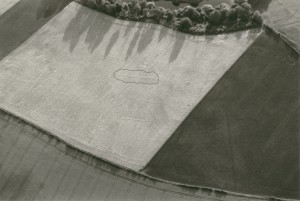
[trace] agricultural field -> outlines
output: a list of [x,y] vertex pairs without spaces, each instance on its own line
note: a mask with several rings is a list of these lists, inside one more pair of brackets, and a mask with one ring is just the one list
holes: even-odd
[[248,1],[256,11],[257,8],[261,12],[264,19],[264,23],[275,31],[280,33],[283,39],[296,51],[300,53],[300,8],[298,0],[266,0],[262,1],[258,0],[250,0]]
[[299,53],[300,53],[300,10],[299,1],[295,0],[278,0],[276,1],[272,1],[269,5],[268,10],[263,15],[265,23],[275,31],[281,33],[282,37],[293,49]]
[[[2,15],[0,17],[0,60],[1,60],[8,55],[25,41],[44,25],[54,16],[64,8],[72,0],[21,0]],[[6,0],[1,0],[1,6],[2,2],[8,2]],[[10,0],[10,2],[14,2]]]
[[0,99],[1,107],[40,126],[70,143],[111,162],[133,170],[139,170],[143,168],[193,108],[258,36],[260,30],[244,31],[226,35],[198,37],[192,37],[152,24],[137,23],[121,21],[92,10],[75,3],[71,3],[21,46],[0,62],[0,72],[1,76],[0,87],[1,92]]
[[1,15],[11,8],[12,7],[21,0],[1,0],[0,5],[0,15]]
[[145,172],[153,176],[182,183],[203,186],[212,187],[250,194],[263,195],[270,195],[289,198],[299,198],[299,85],[299,56],[281,40],[276,40],[263,33],[247,50],[188,116],[145,168]]
[[[31,200],[38,201],[61,200],[93,200],[134,201],[138,200],[151,201],[161,200],[168,201],[196,201],[203,200],[209,197],[221,197],[217,194],[213,193],[209,195],[201,191],[191,194],[183,188],[153,180],[143,176],[120,169],[102,161],[97,158],[73,148],[49,134],[41,131],[24,122],[1,111],[0,114],[0,162],[1,166],[0,177],[0,200],[11,200],[18,201]],[[246,198],[242,196],[229,196],[220,199],[226,201],[238,201]],[[258,201],[262,199],[254,198],[250,201]]]
[[[200,7],[187,7],[192,0],[183,0],[179,6],[174,6],[171,1],[128,3],[132,0],[113,1],[71,0],[1,0],[0,5],[0,200],[71,201],[85,200],[128,201],[197,201],[201,200],[234,201],[282,200],[291,201],[300,199],[300,186],[299,77],[300,73],[299,56],[300,51],[299,0],[248,0],[254,10],[247,4],[233,5],[235,0],[196,0]],[[221,3],[228,3],[222,7],[202,6],[208,4],[215,6]],[[214,21],[212,16],[225,18]],[[173,12],[160,7],[179,10]]]

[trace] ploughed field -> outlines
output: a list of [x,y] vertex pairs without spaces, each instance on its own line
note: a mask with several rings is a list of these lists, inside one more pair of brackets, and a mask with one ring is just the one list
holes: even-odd
[[282,38],[296,51],[300,54],[300,1],[296,0],[262,0],[264,1],[258,0],[248,0],[252,7],[261,11],[264,19],[264,23],[271,28],[276,32],[280,33]]
[[[17,1],[11,0],[0,0],[0,9],[5,6],[5,12],[1,16],[1,11],[0,14],[0,61],[4,58],[14,50],[17,48],[25,41],[44,25],[54,16],[64,8],[72,0],[21,0]],[[10,4],[3,4],[8,3]]]
[[182,183],[212,187],[250,194],[263,195],[271,195],[279,197],[299,199],[299,84],[299,56],[281,40],[268,36],[264,33],[256,40],[195,108],[182,123],[149,163],[143,171],[153,176]]
[[[208,197],[212,196],[200,192],[191,194],[187,191],[181,188],[149,179],[139,175],[125,171],[104,162],[97,158],[73,148],[49,134],[41,131],[33,127],[29,124],[1,111],[0,114],[0,176],[0,200],[7,200],[22,201],[27,200],[38,201],[61,200],[79,201],[84,200],[92,200],[133,201],[137,200],[152,201],[158,200],[171,201],[195,201],[204,200]],[[243,199],[238,196],[229,196],[221,200],[226,200],[230,201]]]
[[1,15],[11,8],[13,6],[19,1],[21,0],[1,0],[0,5],[0,15]]

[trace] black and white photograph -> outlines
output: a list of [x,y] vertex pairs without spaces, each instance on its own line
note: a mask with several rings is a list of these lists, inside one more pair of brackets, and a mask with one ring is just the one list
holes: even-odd
[[0,0],[0,201],[300,201],[300,25],[300,0]]

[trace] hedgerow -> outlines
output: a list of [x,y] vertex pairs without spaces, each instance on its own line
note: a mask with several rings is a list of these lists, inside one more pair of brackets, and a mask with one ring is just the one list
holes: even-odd
[[206,5],[194,7],[190,6],[173,10],[158,6],[152,0],[133,0],[128,3],[115,0],[79,0],[80,2],[89,7],[117,18],[125,20],[144,22],[160,24],[179,31],[195,35],[212,34],[219,34],[221,33],[238,31],[253,28],[261,27],[263,23],[262,18],[259,11],[254,11],[249,3],[245,0],[235,0],[233,6],[223,3],[214,7],[208,4]]

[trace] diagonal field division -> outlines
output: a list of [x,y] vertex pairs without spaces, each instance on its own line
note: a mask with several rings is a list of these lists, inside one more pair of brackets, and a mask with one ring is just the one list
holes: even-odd
[[[272,0],[268,5],[265,12],[263,12],[264,23],[271,27],[274,31],[279,33],[286,42],[296,51],[300,54],[300,1],[296,0]],[[256,3],[258,8],[260,3]]]
[[285,198],[300,199],[299,142],[299,102],[299,77],[300,73],[299,56],[281,40],[277,40],[263,33],[249,48],[193,110],[153,158],[145,168],[145,172],[152,176],[183,183],[211,187],[250,194],[271,196]]
[[[41,127],[57,136],[72,145],[118,165],[135,170],[141,170],[172,134],[184,119],[230,67],[252,43],[258,35],[260,30],[246,31],[223,35],[195,37],[173,31],[157,25],[142,23],[137,23],[118,20],[74,3],[71,3],[23,44],[0,62],[0,107]],[[136,79],[139,81],[125,83],[115,79],[114,72],[120,69],[128,69],[128,74],[124,75],[126,80]],[[151,79],[143,73],[136,73],[130,76],[130,71],[153,72]],[[142,84],[152,82],[155,75],[160,78],[157,84]]]
[[21,0],[1,0],[0,5],[0,15],[2,15],[4,13],[13,6]]
[[243,195],[227,194],[226,196],[215,193],[207,194],[207,191],[197,191],[163,182],[114,166],[79,150],[71,147],[54,137],[33,127],[29,124],[2,111],[0,111],[0,178],[0,200],[24,201],[25,200],[45,201],[54,200],[66,200],[70,201],[93,200],[130,201],[156,201],[160,200],[167,201],[192,201],[207,200],[230,201],[238,201],[242,200],[255,201],[266,200],[263,198],[253,197],[249,198]]

